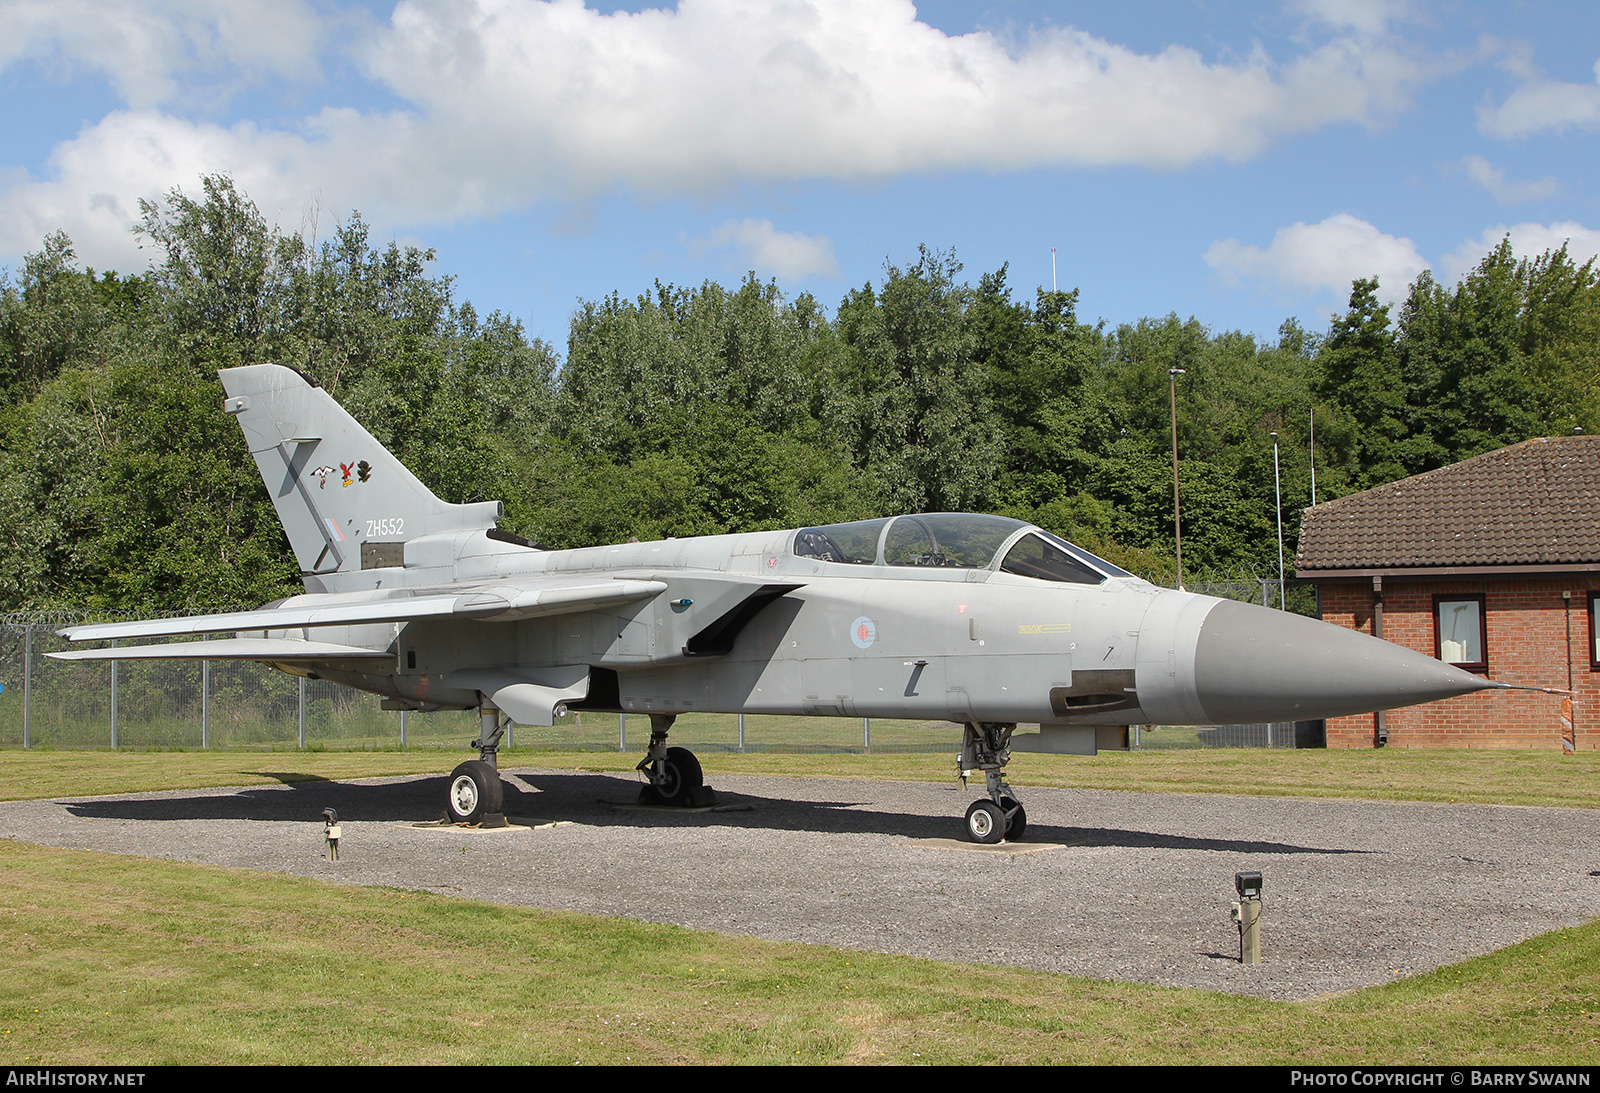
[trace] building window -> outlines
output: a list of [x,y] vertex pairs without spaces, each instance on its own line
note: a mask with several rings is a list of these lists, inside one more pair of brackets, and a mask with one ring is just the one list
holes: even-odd
[[1589,640],[1589,647],[1591,663],[1591,670],[1600,671],[1600,591],[1589,591],[1588,596]]
[[1487,671],[1485,604],[1484,595],[1437,595],[1433,597],[1435,633],[1435,651],[1438,658],[1459,667],[1474,671]]

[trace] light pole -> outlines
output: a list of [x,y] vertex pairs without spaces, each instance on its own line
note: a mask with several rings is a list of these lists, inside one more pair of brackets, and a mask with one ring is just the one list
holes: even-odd
[[1315,453],[1315,414],[1313,406],[1310,416],[1310,441],[1309,445],[1310,457],[1310,489],[1312,506],[1316,506]]
[[1178,458],[1177,440],[1175,383],[1177,375],[1186,374],[1186,370],[1179,368],[1169,368],[1169,381],[1171,416],[1171,428],[1174,492],[1174,511],[1177,576],[1178,591],[1184,590],[1181,544],[1181,523],[1179,499]]
[[1272,432],[1274,455],[1275,501],[1277,524],[1280,610],[1285,610],[1283,533],[1281,494],[1281,482],[1279,464],[1279,438],[1277,432]]

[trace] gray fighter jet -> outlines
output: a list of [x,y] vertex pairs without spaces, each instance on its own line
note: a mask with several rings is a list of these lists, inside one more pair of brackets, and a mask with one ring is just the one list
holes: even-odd
[[987,794],[967,809],[966,834],[978,843],[1020,837],[1027,814],[1004,774],[1012,750],[1094,754],[1098,746],[1122,746],[1130,724],[1205,725],[1315,719],[1410,705],[1500,685],[1413,651],[1293,614],[1157,587],[1037,527],[999,516],[921,513],[827,526],[551,551],[497,529],[502,503],[451,504],[440,501],[326,393],[290,367],[258,365],[222,371],[226,411],[240,423],[304,575],[305,593],[247,612],[67,628],[61,635],[75,641],[234,633],[229,639],[69,651],[61,658],[242,658],[381,694],[388,709],[480,711],[479,758],[456,767],[446,795],[449,815],[470,823],[502,808],[496,748],[509,724],[550,725],[567,709],[643,713],[651,719],[645,794],[662,803],[693,804],[708,796],[695,755],[666,741],[676,715],[690,711],[950,720],[966,725],[960,769],[985,775]]

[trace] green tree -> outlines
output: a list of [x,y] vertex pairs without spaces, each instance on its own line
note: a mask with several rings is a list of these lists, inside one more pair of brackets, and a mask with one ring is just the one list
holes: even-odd
[[111,272],[97,278],[93,271],[78,270],[73,245],[64,231],[47,235],[39,251],[25,256],[19,284],[13,285],[5,272],[0,270],[0,390],[12,401],[31,396],[44,384],[68,367],[88,363],[101,363],[133,348],[129,343],[139,338],[143,310],[151,294],[148,282],[138,277],[123,278]]
[[162,260],[152,268],[151,278],[159,289],[163,349],[173,362],[202,371],[273,360],[279,358],[285,264],[293,259],[300,248],[297,240],[287,240],[267,224],[256,206],[224,175],[206,175],[202,180],[202,198],[195,199],[174,188],[163,202],[140,200],[141,219],[136,232],[162,251]]
[[1350,481],[1359,489],[1409,474],[1405,454],[1400,447],[1412,434],[1407,380],[1402,373],[1396,333],[1390,330],[1389,306],[1378,303],[1378,281],[1374,278],[1354,281],[1347,312],[1335,318],[1316,360],[1315,394],[1333,408],[1324,424],[1322,440],[1327,462],[1341,465]]
[[1564,246],[1532,259],[1517,259],[1506,238],[1451,292],[1425,274],[1414,284],[1400,322],[1399,349],[1415,410],[1416,433],[1435,442],[1409,462],[1413,473],[1535,436],[1595,427],[1600,406],[1594,381],[1594,348],[1600,344],[1600,281],[1591,262],[1573,264]]
[[1527,291],[1522,332],[1522,347],[1533,403],[1542,409],[1541,421],[1549,434],[1566,434],[1579,427],[1590,433],[1600,430],[1600,307],[1600,274],[1594,258],[1575,264],[1565,245],[1526,264]]
[[976,339],[966,322],[972,291],[953,280],[961,267],[953,255],[922,248],[917,263],[906,270],[890,265],[880,290],[867,286],[849,293],[839,307],[836,323],[843,351],[835,362],[826,419],[847,442],[858,466],[877,483],[879,496],[889,511],[957,511],[982,507],[992,496],[1003,453],[1000,432],[993,415],[988,371],[975,359]]
[[1061,496],[1060,489],[1070,482],[1078,492],[1091,476],[1096,452],[1109,440],[1112,413],[1096,381],[1101,339],[1099,331],[1076,321],[1077,292],[1038,291],[1032,309],[1011,299],[1004,268],[982,278],[968,318],[977,339],[975,358],[988,368],[992,398],[1002,429],[1005,457],[999,492],[1000,503],[1007,508],[1031,507]]
[[12,397],[0,411],[0,499],[10,514],[0,538],[0,601],[15,606],[94,606],[145,611],[205,610],[258,602],[291,591],[295,570],[275,516],[236,425],[218,411],[223,395],[217,368],[275,360],[294,365],[337,388],[342,401],[446,500],[520,499],[530,492],[525,467],[548,426],[557,361],[550,347],[527,338],[520,324],[496,313],[481,321],[470,307],[453,304],[449,279],[428,276],[429,251],[368,248],[365,225],[355,216],[320,249],[275,231],[228,179],[213,175],[195,200],[175,190],[163,203],[146,203],[139,231],[161,251],[149,277],[126,278],[77,270],[69,241],[58,233],[25,263],[19,286],[0,279],[0,377]]
[[783,434],[802,430],[813,417],[821,386],[816,382],[818,340],[827,327],[814,300],[805,294],[790,303],[773,282],[761,283],[751,276],[733,293],[709,281],[694,290],[656,283],[654,292],[626,301],[616,294],[581,306],[572,322],[567,358],[560,377],[559,416],[568,435],[581,445],[625,459],[639,451],[677,448],[704,406],[738,407],[763,433]]
[[1595,382],[1594,347],[1600,344],[1600,280],[1592,262],[1574,264],[1564,247],[1531,259],[1518,259],[1505,238],[1452,290],[1424,272],[1411,286],[1394,330],[1388,328],[1388,308],[1377,306],[1375,281],[1356,281],[1347,313],[1335,321],[1318,357],[1317,395],[1327,403],[1327,419],[1319,418],[1319,439],[1344,473],[1334,488],[1365,488],[1415,474],[1532,437],[1600,426],[1600,391]]

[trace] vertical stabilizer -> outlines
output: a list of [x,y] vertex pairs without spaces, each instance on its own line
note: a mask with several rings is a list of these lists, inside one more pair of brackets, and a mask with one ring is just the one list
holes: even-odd
[[405,542],[426,535],[493,528],[503,509],[499,501],[460,505],[442,502],[324,391],[295,370],[279,365],[256,365],[220,371],[219,376],[228,396],[223,408],[238,421],[304,575],[315,576],[397,564]]

